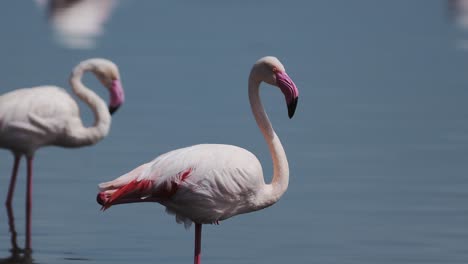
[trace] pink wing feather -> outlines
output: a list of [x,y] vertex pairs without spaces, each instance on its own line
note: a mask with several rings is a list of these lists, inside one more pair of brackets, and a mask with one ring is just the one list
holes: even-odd
[[190,168],[186,169],[170,177],[166,177],[160,181],[155,173],[147,172],[152,169],[149,162],[140,166],[128,173],[120,177],[113,181],[100,184],[99,186],[101,191],[98,195],[97,201],[102,205],[102,210],[105,210],[116,204],[136,202],[142,202],[147,199],[147,201],[160,201],[169,198],[175,194],[179,188],[180,184],[186,180],[194,169]]

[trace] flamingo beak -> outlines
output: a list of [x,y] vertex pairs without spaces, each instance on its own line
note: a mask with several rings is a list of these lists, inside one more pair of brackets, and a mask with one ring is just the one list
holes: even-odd
[[109,113],[112,115],[118,110],[120,106],[109,106]]
[[298,100],[298,97],[295,97],[292,102],[287,105],[288,110],[288,114],[289,118],[292,118],[294,115],[296,108]]
[[109,110],[110,114],[112,114],[116,112],[123,103],[125,99],[125,97],[123,89],[120,81],[116,79],[112,81],[112,85],[110,91],[110,99]]
[[277,85],[283,93],[285,97],[287,105],[289,118],[293,117],[297,106],[299,93],[297,88],[295,84],[289,76],[284,72],[277,71],[275,72],[276,76]]
[[102,205],[103,207],[107,199],[106,195],[102,192],[98,194],[96,198],[98,204]]

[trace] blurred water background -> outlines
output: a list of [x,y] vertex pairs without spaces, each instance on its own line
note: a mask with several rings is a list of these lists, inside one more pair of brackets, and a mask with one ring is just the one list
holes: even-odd
[[[95,200],[97,183],[111,179],[169,150],[198,143],[221,143],[234,144],[251,150],[261,160],[268,182],[272,173],[270,155],[251,115],[247,97],[247,78],[251,65],[261,56],[274,55],[281,60],[301,92],[295,118],[289,121],[282,94],[266,85],[262,90],[263,101],[272,122],[286,149],[291,169],[290,188],[276,206],[254,213],[235,217],[216,226],[204,226],[202,247],[203,263],[337,263],[341,264],[392,263],[468,263],[468,52],[463,45],[466,32],[454,25],[446,0],[384,0],[317,0],[187,1],[121,0],[113,11],[93,49],[68,49],[55,41],[44,10],[31,1],[3,1],[0,5],[0,92],[45,84],[55,84],[70,90],[67,79],[72,68],[81,60],[97,56],[111,59],[119,65],[127,102],[113,117],[111,134],[95,146],[71,150],[52,147],[40,149],[35,158],[32,260],[36,263],[192,263],[193,229],[186,231],[157,204],[122,205],[102,213]],[[20,247],[24,242],[25,164],[23,160],[18,180],[14,204],[15,221]],[[0,152],[0,201],[6,196],[13,158],[6,150]],[[11,256],[6,210],[0,209],[0,260]],[[86,84],[107,99],[105,89],[90,75],[85,78]],[[85,122],[92,124],[91,111],[81,104]]]

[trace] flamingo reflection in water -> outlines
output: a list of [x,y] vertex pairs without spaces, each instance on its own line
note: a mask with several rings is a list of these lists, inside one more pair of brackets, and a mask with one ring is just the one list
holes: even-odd
[[10,255],[5,258],[0,258],[0,264],[33,264],[32,253],[32,249],[22,249],[18,246],[17,239],[17,234],[15,224],[14,214],[13,209],[11,205],[6,205],[8,220],[10,235]]

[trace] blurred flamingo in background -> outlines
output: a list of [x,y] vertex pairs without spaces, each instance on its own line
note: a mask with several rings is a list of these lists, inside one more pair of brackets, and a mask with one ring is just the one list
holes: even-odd
[[103,26],[110,16],[113,10],[117,4],[117,0],[35,0],[39,5],[47,7],[47,13],[48,19],[51,24],[57,39],[64,45],[70,48],[79,48],[84,49],[94,47],[96,38],[104,32]]
[[272,156],[273,164],[273,176],[271,184],[265,184],[261,165],[255,155],[245,149],[231,145],[209,144],[196,145],[168,152],[116,179],[99,185],[100,191],[96,199],[104,210],[116,204],[142,202],[157,202],[165,206],[168,213],[174,214],[178,223],[184,223],[187,229],[193,221],[195,225],[195,249],[194,264],[200,264],[201,242],[201,232],[202,224],[213,224],[239,214],[247,213],[265,208],[274,204],[287,189],[289,180],[289,169],[286,154],[278,137],[273,129],[260,101],[259,86],[262,81],[280,88],[286,99],[290,119],[294,114],[298,98],[298,91],[294,83],[286,73],[285,69],[278,59],[274,57],[264,57],[256,62],[251,71],[248,84],[248,93],[252,111],[258,126],[266,141]]
[[449,11],[454,20],[457,25],[464,29],[468,29],[468,0],[448,0],[448,3]]
[[[27,188],[26,211],[26,249],[31,249],[31,219],[32,197],[32,169],[34,153],[39,147],[53,145],[65,147],[80,147],[95,144],[108,134],[111,123],[110,113],[115,112],[124,101],[124,94],[120,80],[120,74],[116,65],[108,60],[95,58],[83,61],[74,68],[70,78],[70,83],[75,94],[87,104],[94,111],[95,121],[93,127],[85,127],[80,117],[78,105],[70,95],[63,89],[53,86],[43,86],[31,88],[18,89],[7,93],[0,96],[0,148],[5,148],[11,150],[14,156],[14,163],[6,203],[6,207],[11,207],[19,163],[22,155],[27,157]],[[110,93],[109,109],[103,100],[95,93],[83,85],[81,81],[82,75],[87,71],[93,72]]]

